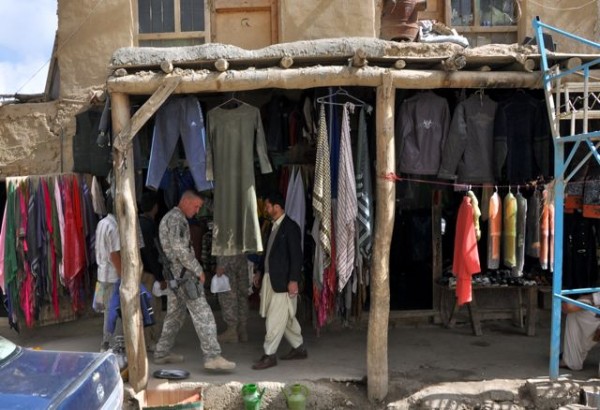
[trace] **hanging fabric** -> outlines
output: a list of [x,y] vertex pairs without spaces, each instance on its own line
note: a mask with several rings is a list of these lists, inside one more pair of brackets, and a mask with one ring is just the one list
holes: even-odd
[[535,189],[533,195],[529,198],[527,210],[526,246],[526,254],[531,257],[539,259],[540,255],[540,235],[541,231],[540,227],[542,207],[542,194],[539,189]]
[[287,215],[294,221],[297,223],[300,228],[301,234],[301,247],[304,252],[304,238],[306,215],[306,204],[304,186],[300,169],[300,168],[292,170],[289,182],[285,204],[286,204],[285,210]]
[[473,213],[474,227],[477,241],[479,241],[481,237],[480,220],[481,215],[481,211],[479,207],[479,202],[474,192],[469,189],[467,195],[471,200],[471,205],[473,209]]
[[503,204],[503,262],[506,267],[511,268],[516,267],[516,247],[517,225],[517,203],[516,199],[510,190],[506,196],[505,196]]
[[368,142],[366,118],[366,109],[364,106],[360,112],[359,117],[357,149],[357,165],[355,171],[358,212],[358,249],[367,261],[371,260],[372,244],[373,212],[373,205],[370,160],[368,146]]
[[542,207],[540,229],[540,264],[542,269],[547,270],[549,267],[549,263],[550,245],[549,241],[550,231],[550,218],[553,213],[550,209],[550,204],[548,200],[548,192],[545,188],[542,194]]
[[244,253],[259,253],[263,251],[263,247],[258,217],[254,168],[254,151],[257,153],[261,171],[264,174],[273,172],[267,154],[266,140],[259,109],[243,102],[238,107],[231,109],[217,107],[207,113],[208,127],[206,173],[207,179],[215,182],[214,203],[212,254],[216,256],[232,256]]
[[312,204],[315,217],[315,223],[319,222],[319,242],[323,252],[323,270],[330,265],[332,256],[332,237],[331,184],[330,161],[329,145],[325,112],[325,108],[322,104],[320,109],[319,132],[318,130],[316,161],[315,170],[315,181],[313,189],[313,199]]
[[470,197],[464,196],[458,212],[455,237],[455,241],[453,265],[452,271],[456,277],[457,281],[456,290],[457,301],[460,306],[472,300],[472,276],[481,271],[475,231],[474,227],[473,210]]
[[522,193],[518,190],[516,197],[517,208],[516,225],[516,263],[512,270],[512,277],[519,277],[523,276],[523,270],[525,258],[525,244],[527,209],[527,200],[523,197]]
[[343,110],[342,129],[340,137],[340,164],[338,176],[338,206],[337,215],[335,223],[336,227],[336,242],[338,246],[336,260],[338,267],[338,290],[341,291],[345,286],[352,274],[355,262],[355,227],[357,216],[357,203],[353,161],[351,148],[349,112],[354,110],[354,106],[350,103],[345,103]]
[[496,191],[489,199],[489,212],[488,245],[488,252],[487,257],[488,269],[498,269],[500,265],[501,237],[502,231],[502,206],[500,197]]

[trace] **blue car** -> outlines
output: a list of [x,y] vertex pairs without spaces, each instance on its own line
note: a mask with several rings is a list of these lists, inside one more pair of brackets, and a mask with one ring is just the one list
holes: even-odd
[[115,355],[109,352],[105,353],[50,351],[42,351],[23,348],[0,336],[0,409],[28,409],[84,409],[88,410],[103,409],[110,410],[121,409],[123,404],[123,383]]

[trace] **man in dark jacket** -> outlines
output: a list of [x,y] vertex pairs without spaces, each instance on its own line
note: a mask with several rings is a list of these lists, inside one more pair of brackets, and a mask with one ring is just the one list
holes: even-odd
[[[260,308],[260,315],[266,318],[266,334],[264,344],[264,354],[260,360],[251,367],[256,370],[265,369],[277,365],[276,352],[283,336],[288,340],[292,347],[291,351],[280,359],[282,360],[303,359],[307,358],[307,352],[303,345],[303,341],[300,324],[296,318],[298,287],[298,283],[300,279],[303,259],[301,244],[301,234],[300,229],[294,221],[285,215],[285,205],[283,197],[278,194],[272,194],[266,198],[265,209],[272,221],[272,229],[267,242],[264,264]],[[254,282],[257,288],[261,280],[257,273],[254,277]]]

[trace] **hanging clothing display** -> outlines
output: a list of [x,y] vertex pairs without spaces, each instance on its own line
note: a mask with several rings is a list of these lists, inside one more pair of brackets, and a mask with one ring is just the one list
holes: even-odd
[[373,199],[371,175],[371,166],[368,146],[368,142],[366,118],[366,108],[362,107],[359,116],[357,151],[357,165],[355,169],[356,189],[356,193],[358,208],[358,222],[357,226],[358,232],[358,251],[368,260],[370,260],[372,251],[372,231],[374,224]]
[[215,108],[207,113],[208,127],[206,168],[207,180],[215,182],[214,195],[214,216],[212,254],[216,256],[232,256],[244,253],[258,253],[263,251],[263,246],[258,218],[254,169],[254,152],[256,148],[262,174],[271,173],[272,169],[267,154],[265,135],[259,110],[251,105],[244,103],[233,109]]
[[326,118],[324,105],[321,105],[317,143],[317,147],[315,171],[315,180],[313,190],[313,199],[312,204],[315,217],[315,223],[319,222],[319,243],[323,251],[322,266],[321,272],[330,265],[332,256],[332,230],[331,185],[330,157]]
[[505,196],[503,204],[503,236],[502,240],[503,246],[503,262],[506,267],[511,268],[516,267],[516,247],[517,225],[517,201],[513,194],[509,191],[507,195]]
[[481,271],[478,251],[473,219],[473,210],[470,197],[465,196],[460,206],[457,218],[454,249],[454,257],[452,271],[456,277],[456,293],[458,305],[462,305],[472,300],[472,276]]
[[447,139],[444,146],[438,177],[445,179],[454,179],[461,183],[468,183],[477,184],[494,182],[493,162],[494,146],[494,123],[497,104],[488,96],[480,93],[473,95],[462,102],[455,108]]
[[466,195],[471,199],[471,205],[473,209],[473,213],[474,227],[477,241],[479,241],[481,237],[480,221],[481,213],[478,200],[476,196],[473,191],[469,190]]
[[548,191],[544,190],[542,194],[543,201],[542,206],[540,229],[540,256],[539,254],[541,268],[545,270],[549,268],[549,258],[550,250],[549,252],[550,245],[549,241],[550,231],[551,217],[550,204],[548,198]]
[[526,233],[527,201],[519,191],[516,196],[517,207],[516,228],[516,264],[512,270],[512,277],[519,277],[523,276],[523,270],[525,259],[525,239]]
[[494,167],[496,179],[509,182],[514,184],[530,182],[540,175],[550,175],[550,151],[551,138],[549,134],[548,119],[544,108],[538,100],[523,92],[516,92],[512,97],[499,103],[497,108],[494,129]]
[[354,269],[355,259],[355,232],[357,215],[357,205],[355,177],[351,146],[349,112],[354,110],[354,106],[350,103],[345,103],[343,110],[342,126],[340,138],[340,164],[338,176],[338,182],[337,215],[335,223],[336,229],[336,242],[338,246],[336,260],[338,267],[338,291],[342,290],[350,278]]
[[527,226],[526,231],[526,254],[531,257],[536,258],[540,258],[540,227],[542,204],[542,193],[537,188],[528,201],[526,222]]
[[435,94],[431,91],[418,93],[414,96],[405,100],[400,107],[396,124],[396,142],[397,174],[403,173],[429,175],[437,175],[442,157],[442,152],[447,136],[450,123],[450,112],[446,99]]
[[285,209],[286,213],[291,219],[297,223],[300,228],[301,236],[301,246],[304,251],[304,236],[306,221],[306,206],[304,184],[303,182],[300,168],[293,170],[289,180],[287,194],[285,202],[286,206]]
[[[3,256],[4,265],[2,281],[0,285],[6,293],[10,322],[16,325],[19,317],[23,317],[27,326],[31,327],[39,317],[41,307],[46,304],[51,304],[55,317],[59,317],[59,299],[62,288],[66,287],[74,312],[80,311],[83,307],[84,300],[83,292],[91,287],[86,273],[93,260],[90,256],[93,252],[94,238],[88,230],[95,229],[96,218],[91,205],[91,194],[84,179],[74,175],[57,175],[59,176],[13,178],[7,180],[7,198],[3,223],[0,244],[0,252]],[[64,269],[61,274],[60,265]]]
[[496,191],[489,199],[489,217],[488,240],[488,255],[487,259],[488,263],[488,269],[498,269],[500,265],[501,237],[502,235],[502,203],[500,197]]
[[157,110],[147,177],[146,186],[153,190],[157,190],[177,145],[180,136],[185,150],[187,163],[194,181],[197,190],[201,191],[211,189],[213,186],[211,181],[207,179],[206,170],[206,146],[204,121],[200,104],[195,96],[172,97]]

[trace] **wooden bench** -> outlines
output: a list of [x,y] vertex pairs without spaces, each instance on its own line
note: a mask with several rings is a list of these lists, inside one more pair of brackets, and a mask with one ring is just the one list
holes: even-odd
[[[529,336],[534,336],[536,331],[538,290],[537,286],[473,286],[472,291],[472,301],[463,305],[467,307],[471,324],[473,329],[473,333],[477,336],[483,335],[481,324],[481,320],[490,319],[496,319],[516,317],[519,326],[525,329],[525,333]],[[458,305],[455,294],[455,288],[438,285],[440,290],[440,314],[442,321],[446,327],[451,328],[456,324],[456,316],[462,306]],[[508,309],[488,309],[478,305],[477,300],[479,295],[483,292],[488,292],[493,291],[504,294],[508,297],[516,297],[512,307]],[[448,312],[448,307],[452,301],[452,309]]]

